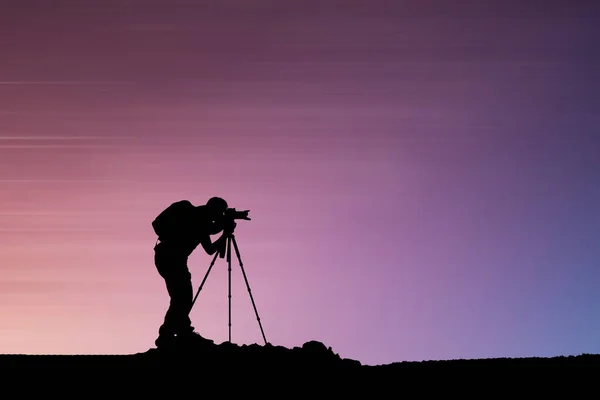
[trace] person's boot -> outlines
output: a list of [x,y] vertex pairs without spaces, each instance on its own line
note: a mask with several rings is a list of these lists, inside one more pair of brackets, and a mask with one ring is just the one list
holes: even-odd
[[155,344],[157,349],[168,349],[173,348],[175,344],[177,339],[175,335],[170,335],[162,334],[155,340]]

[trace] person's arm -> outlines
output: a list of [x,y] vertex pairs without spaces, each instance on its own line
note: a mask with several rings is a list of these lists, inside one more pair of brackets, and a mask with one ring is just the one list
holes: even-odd
[[225,238],[223,235],[220,237],[214,242],[212,242],[210,236],[205,234],[200,242],[200,243],[203,248],[207,254],[212,255],[216,253],[218,251],[221,244]]

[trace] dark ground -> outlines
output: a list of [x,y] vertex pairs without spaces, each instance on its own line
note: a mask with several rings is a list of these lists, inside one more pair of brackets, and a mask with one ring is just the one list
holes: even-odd
[[586,355],[546,358],[510,358],[409,362],[403,362],[374,366],[362,365],[359,361],[342,358],[321,342],[311,341],[300,347],[288,348],[270,345],[236,345],[225,342],[200,348],[175,349],[167,352],[151,349],[143,353],[126,355],[0,355],[0,376],[6,383],[51,381],[51,385],[38,387],[18,385],[22,389],[41,389],[47,396],[56,390],[57,395],[64,395],[71,391],[88,397],[90,388],[99,391],[107,390],[128,398],[124,391],[135,390],[137,398],[144,392],[167,390],[197,391],[192,397],[207,397],[205,392],[218,390],[221,396],[232,397],[255,393],[252,397],[271,392],[287,397],[299,391],[308,391],[314,394],[327,390],[340,395],[344,392],[355,396],[359,394],[381,392],[381,397],[390,390],[398,394],[416,390],[422,395],[436,392],[466,394],[466,390],[477,394],[483,387],[489,396],[491,387],[495,393],[516,390],[535,390],[536,396],[549,389],[555,392],[563,387],[570,387],[569,395],[574,395],[573,389],[596,388],[597,374],[600,370],[600,355]]

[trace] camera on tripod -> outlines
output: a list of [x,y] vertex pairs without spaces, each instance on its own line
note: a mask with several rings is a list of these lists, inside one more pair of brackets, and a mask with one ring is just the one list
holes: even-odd
[[[232,235],[236,225],[235,219],[247,220],[251,220],[248,216],[249,210],[239,211],[234,208],[227,208],[223,215],[223,220],[222,224],[224,233],[224,235],[228,237]],[[226,243],[224,240],[218,250],[219,258],[225,258]]]
[[232,233],[236,226],[235,219],[247,220],[251,220],[248,216],[249,210],[239,211],[234,208],[227,208],[223,215],[223,225],[224,231],[229,232],[227,233]]
[[254,300],[243,265],[235,237],[233,231],[236,225],[235,220],[239,219],[244,220],[251,220],[248,216],[249,210],[239,211],[234,208],[227,208],[223,214],[223,218],[221,221],[223,224],[224,235],[219,238],[220,242],[220,247],[214,257],[192,301],[192,308],[195,303],[197,298],[205,283],[209,274],[212,269],[217,257],[224,258],[225,253],[227,253],[228,275],[228,289],[229,311],[229,343],[231,343],[231,253],[233,247],[246,284],[246,286],[252,303],[265,345],[268,344]]

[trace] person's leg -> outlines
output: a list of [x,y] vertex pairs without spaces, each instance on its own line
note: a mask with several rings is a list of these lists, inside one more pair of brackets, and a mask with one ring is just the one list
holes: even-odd
[[157,252],[155,259],[156,265],[160,274],[164,279],[170,298],[170,304],[165,316],[163,325],[159,329],[159,336],[155,343],[157,347],[166,346],[170,345],[176,337],[178,342],[186,344],[210,344],[214,343],[212,340],[204,338],[195,332],[189,317],[193,302],[193,291],[190,273],[187,266],[187,257],[176,254],[165,252]]
[[167,323],[175,332],[178,342],[189,345],[200,344],[213,344],[212,340],[204,338],[196,332],[191,324],[189,316],[192,307],[193,299],[193,292],[191,280],[191,275],[186,267],[184,272],[180,267],[176,269],[177,273],[176,277],[172,277],[168,281],[167,287],[171,297],[171,304],[166,317]]
[[165,278],[166,285],[170,298],[170,304],[165,316],[164,324],[161,328],[164,333],[178,335],[193,332],[194,328],[191,325],[191,321],[189,317],[189,313],[191,309],[193,298],[193,293],[190,273],[185,265],[177,265]]
[[165,315],[163,323],[159,329],[159,337],[155,343],[158,348],[159,342],[164,344],[174,338],[175,334],[194,331],[189,318],[193,297],[191,281],[191,276],[187,267],[187,257],[162,249],[155,252],[155,264],[159,274],[163,277],[170,299],[169,307]]

